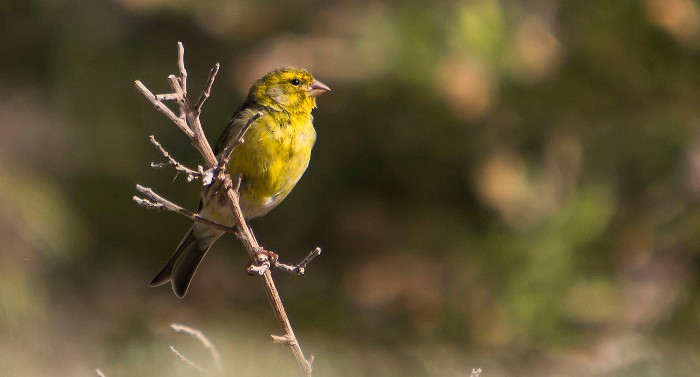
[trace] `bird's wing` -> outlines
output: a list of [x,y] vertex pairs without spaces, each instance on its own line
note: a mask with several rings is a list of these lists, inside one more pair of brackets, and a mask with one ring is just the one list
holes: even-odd
[[258,105],[247,100],[234,112],[234,113],[225,129],[222,133],[213,151],[217,158],[217,159],[221,159],[221,154],[229,143],[231,143],[251,116],[260,110]]

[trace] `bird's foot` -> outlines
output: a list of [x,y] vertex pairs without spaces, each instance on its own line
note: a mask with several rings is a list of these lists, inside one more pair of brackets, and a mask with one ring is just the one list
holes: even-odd
[[260,248],[256,253],[254,261],[249,264],[247,268],[248,275],[262,275],[273,266],[277,264],[279,257],[276,253]]

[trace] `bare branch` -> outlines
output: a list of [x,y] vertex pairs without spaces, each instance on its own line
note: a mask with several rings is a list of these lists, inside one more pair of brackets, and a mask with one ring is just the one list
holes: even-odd
[[[219,68],[218,64],[212,68],[204,90],[193,107],[187,98],[187,74],[184,63],[184,47],[178,42],[178,68],[181,76],[168,75],[168,81],[173,93],[156,96],[139,81],[135,81],[137,88],[154,105],[156,109],[166,115],[189,139],[202,156],[205,162],[202,179],[207,184],[221,184],[235,219],[236,227],[227,227],[202,218],[161,197],[150,189],[142,186],[137,186],[137,190],[144,194],[147,199],[133,197],[136,203],[152,209],[176,212],[198,222],[235,234],[242,243],[264,280],[266,294],[280,326],[289,342],[290,348],[301,371],[307,376],[311,376],[313,357],[306,359],[299,345],[273,280],[269,267],[271,263],[270,258],[260,255],[260,251],[264,250],[258,243],[240,208],[238,190],[241,184],[238,177],[235,186],[223,168],[233,148],[242,142],[244,133],[253,122],[263,114],[257,113],[251,117],[222,156],[220,160],[216,157],[204,133],[199,117],[201,108],[209,95]],[[176,116],[162,101],[176,101],[180,110],[180,117]],[[289,266],[294,270],[302,272],[312,257],[313,253],[297,266]]]
[[169,167],[173,167],[177,172],[184,173],[187,177],[187,181],[190,182],[195,179],[199,178],[203,178],[205,174],[201,166],[199,166],[198,172],[185,166],[174,159],[162,146],[155,138],[152,134],[150,138],[151,143],[158,149],[168,162],[166,163],[151,163],[151,167],[158,169]]
[[192,143],[195,147],[202,155],[208,168],[213,168],[217,166],[217,160],[207,139],[203,131],[199,117],[199,113],[195,111],[187,98],[180,79],[173,75],[169,75],[167,81],[177,96],[176,100],[180,107],[181,113],[193,134],[190,137]]
[[222,168],[229,162],[230,156],[232,152],[236,147],[244,142],[244,136],[252,124],[263,115],[262,112],[256,112],[251,116],[241,128],[238,133],[224,148],[220,153],[220,160],[217,166],[218,168]]
[[136,196],[133,196],[132,199],[136,204],[147,208],[151,210],[160,211],[164,210],[164,205],[160,203],[153,202],[146,199],[140,198]]
[[187,92],[187,73],[184,62],[184,47],[182,42],[178,42],[178,68],[180,75],[180,81],[184,95],[186,96]]
[[160,94],[156,95],[155,96],[158,101],[175,101],[179,98],[178,97],[176,94],[172,93],[168,93],[164,94]]
[[278,262],[274,264],[274,267],[287,272],[299,275],[303,275],[307,266],[313,259],[321,254],[321,248],[317,247],[309,253],[301,262],[296,265],[292,266],[293,265],[288,265]]
[[270,270],[267,270],[263,276],[266,288],[265,291],[268,299],[271,303],[277,319],[286,335],[292,342],[290,340],[290,349],[299,367],[307,377],[312,376],[312,364],[313,358],[307,359],[304,355],[298,342],[281,300],[279,293],[275,286]]
[[202,344],[205,348],[209,350],[216,366],[219,371],[223,371],[223,366],[220,355],[217,349],[201,331],[185,325],[174,323],[173,322],[170,326],[173,331],[178,332],[183,332],[192,336],[198,339]]
[[[175,95],[174,100],[179,104],[181,112],[181,119],[187,119],[187,107],[186,102],[188,102],[185,92],[181,84],[181,79],[174,75],[169,75],[167,79],[168,82]],[[191,130],[192,125],[188,123]]]
[[173,113],[166,105],[159,101],[157,97],[140,81],[136,79],[135,84],[136,88],[152,103],[156,110],[162,113],[167,117],[184,133],[191,139],[194,135],[191,129],[189,128],[184,120]]
[[220,67],[220,63],[216,63],[210,71],[205,87],[200,96],[198,100],[194,105],[193,109],[198,115],[201,111],[201,108],[210,95],[213,84]]
[[238,235],[240,231],[235,227],[229,227],[219,223],[212,221],[190,211],[162,197],[156,193],[150,188],[139,185],[137,185],[137,190],[146,196],[148,199],[139,198],[135,196],[132,198],[137,204],[153,210],[174,212],[184,216],[196,222],[199,222],[226,232]]

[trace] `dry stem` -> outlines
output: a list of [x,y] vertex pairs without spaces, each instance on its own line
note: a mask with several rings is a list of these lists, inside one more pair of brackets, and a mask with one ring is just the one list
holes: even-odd
[[[220,354],[216,348],[202,332],[196,329],[182,324],[172,323],[170,326],[173,331],[178,332],[183,332],[192,336],[198,339],[203,346],[210,351],[213,360],[216,367],[219,372],[223,372],[223,364],[221,360]],[[189,361],[176,350],[171,346],[171,350],[181,357],[183,359]]]
[[[239,196],[235,189],[239,184],[234,185],[228,175],[221,168],[225,162],[217,160],[203,131],[199,117],[202,106],[210,94],[212,86],[219,69],[218,62],[211,70],[205,87],[194,106],[187,100],[187,74],[184,62],[184,46],[178,41],[178,63],[179,77],[172,75],[168,76],[168,82],[174,93],[155,95],[137,79],[135,86],[153,105],[159,111],[171,120],[188,138],[204,159],[207,171],[226,189],[225,193],[236,220],[237,227],[231,228],[207,220],[157,195],[153,190],[140,186],[136,188],[149,199],[133,198],[137,203],[151,209],[166,210],[179,213],[192,219],[229,232],[234,232],[243,244],[250,257],[255,263],[268,266],[270,262],[260,251],[264,249],[259,245],[252,231],[246,222],[239,205]],[[301,371],[307,376],[311,376],[313,357],[307,359],[304,355],[294,333],[269,269],[260,270],[265,283],[265,292],[272,306],[278,322],[284,333],[285,344],[289,346]],[[232,149],[242,142],[245,131],[260,114],[256,114],[250,119],[234,141],[231,148],[224,151],[222,160],[226,160]],[[320,253],[320,248],[312,252],[298,266],[290,266],[294,273],[303,273],[307,263]],[[175,101],[179,105],[180,115],[179,117],[162,102],[167,100]],[[203,179],[205,184],[216,183]],[[171,163],[169,155],[165,157]]]
[[137,204],[148,208],[149,209],[170,211],[178,213],[193,220],[229,233],[236,234],[237,236],[237,228],[233,227],[229,227],[207,219],[184,208],[176,204],[169,201],[156,193],[151,189],[140,185],[136,185],[137,190],[149,199],[140,198],[136,196],[132,198]]
[[305,269],[308,264],[315,258],[321,254],[321,248],[318,247],[313,250],[298,264],[293,266],[280,263],[279,262],[275,264],[276,268],[295,274],[302,275],[305,273]]
[[180,360],[190,367],[199,371],[202,372],[205,370],[191,360],[190,360],[171,345],[169,348],[173,354],[179,358]]
[[197,171],[189,168],[175,160],[162,146],[155,138],[152,134],[150,138],[151,143],[161,152],[166,159],[168,163],[151,163],[152,168],[160,169],[170,167],[174,168],[177,172],[185,174],[189,183],[196,178],[204,179],[205,173],[200,165]]

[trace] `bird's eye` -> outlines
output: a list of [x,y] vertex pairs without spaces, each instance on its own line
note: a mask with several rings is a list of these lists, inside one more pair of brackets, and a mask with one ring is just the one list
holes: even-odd
[[300,81],[298,78],[294,78],[289,82],[293,85],[296,86],[300,85],[301,82]]

